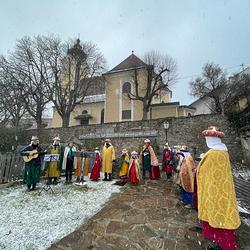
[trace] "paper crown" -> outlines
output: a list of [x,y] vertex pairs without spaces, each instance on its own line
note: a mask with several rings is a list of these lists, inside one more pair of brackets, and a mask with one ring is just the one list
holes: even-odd
[[128,153],[127,149],[122,149],[122,153],[124,154]]
[[111,139],[105,139],[105,142],[111,142]]
[[150,143],[152,142],[148,139],[146,139],[145,138],[144,143]]
[[55,140],[60,141],[60,140],[59,136],[55,136],[53,139],[55,142]]
[[182,145],[180,149],[182,151],[188,151],[189,150],[187,146],[186,145]]
[[139,154],[135,151],[134,151],[130,154],[133,155],[137,155]]
[[225,136],[223,132],[219,131],[219,129],[218,128],[214,126],[210,126],[206,131],[205,129],[202,133],[204,137],[205,136],[217,137],[221,138]]

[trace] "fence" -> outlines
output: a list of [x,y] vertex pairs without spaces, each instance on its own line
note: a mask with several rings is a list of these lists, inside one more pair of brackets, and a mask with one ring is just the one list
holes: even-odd
[[12,181],[17,180],[22,178],[23,166],[23,162],[21,158],[20,154],[14,153],[7,153],[5,154],[0,154],[0,184],[2,183],[6,183]]

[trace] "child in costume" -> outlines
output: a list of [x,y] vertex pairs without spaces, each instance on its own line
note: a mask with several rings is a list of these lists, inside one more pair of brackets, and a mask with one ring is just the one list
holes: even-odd
[[131,154],[131,158],[130,160],[128,174],[130,183],[133,185],[138,185],[141,178],[140,167],[138,155],[136,151],[133,151]]
[[98,181],[100,177],[101,165],[101,155],[98,147],[96,148],[95,149],[95,157],[94,162],[91,173],[90,178],[93,181]]
[[122,154],[118,161],[119,169],[119,174],[120,180],[115,183],[117,185],[118,185],[122,186],[126,184],[128,180],[128,176],[129,160],[130,160],[127,149],[123,149],[122,152]]

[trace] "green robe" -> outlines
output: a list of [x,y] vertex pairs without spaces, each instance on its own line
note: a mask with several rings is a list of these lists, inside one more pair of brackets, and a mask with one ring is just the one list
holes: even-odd
[[151,158],[149,150],[147,148],[143,150],[142,155],[142,167],[143,171],[151,171]]
[[[30,162],[26,162],[23,174],[23,183],[29,185],[35,184],[40,181],[41,167],[42,160],[42,156],[40,154],[37,158],[33,159]],[[36,149],[32,145],[28,145],[28,146],[21,150],[21,152],[20,152],[22,156],[25,156],[27,151],[31,151],[35,149],[39,150],[37,151],[42,151],[42,149],[39,145]]]

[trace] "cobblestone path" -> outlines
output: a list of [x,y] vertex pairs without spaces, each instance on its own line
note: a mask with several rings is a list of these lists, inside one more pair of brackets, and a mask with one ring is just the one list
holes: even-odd
[[[157,249],[180,250],[184,249],[195,250],[205,249],[208,243],[199,233],[189,230],[198,224],[197,211],[183,207],[178,200],[179,196],[177,188],[173,186],[172,182],[168,182],[164,179],[159,181],[147,181],[143,184],[138,186],[131,186],[127,184],[122,192],[114,195],[102,210],[84,224],[77,230],[64,238],[56,244],[52,245],[51,250],[67,250],[100,249],[104,250],[123,249]],[[243,224],[238,231],[239,250],[250,249],[250,228]]]

